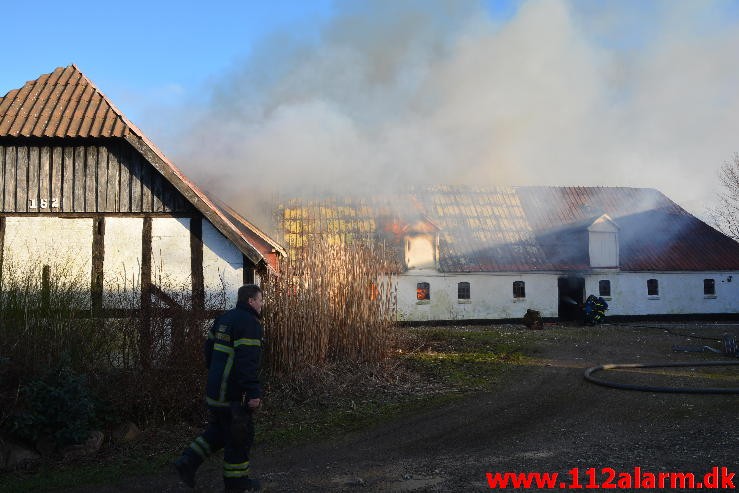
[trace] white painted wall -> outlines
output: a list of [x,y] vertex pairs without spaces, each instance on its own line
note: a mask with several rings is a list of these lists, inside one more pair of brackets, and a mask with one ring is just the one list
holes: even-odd
[[[31,271],[40,284],[42,265],[50,265],[52,275],[77,282],[82,290],[89,292],[91,283],[93,218],[29,217],[7,217],[4,247],[3,277],[8,280],[12,269],[19,275]],[[137,308],[140,304],[140,289],[143,218],[106,217],[104,242],[105,252],[103,267],[103,303],[106,308]],[[178,301],[189,301],[191,292],[190,218],[152,218],[152,282]],[[203,270],[207,309],[217,309],[234,304],[237,291],[243,280],[243,257],[240,251],[208,221],[203,219]]]
[[591,267],[614,267],[619,265],[619,260],[618,237],[616,232],[591,232],[589,234],[589,254]]
[[[516,274],[497,274],[493,275],[485,273],[445,274],[434,271],[411,271],[396,277],[398,300],[398,315],[401,320],[419,320],[492,319],[521,318],[528,308],[540,311],[544,317],[556,317],[558,304],[557,293],[557,276],[536,273]],[[429,282],[431,299],[427,302],[416,300],[416,286],[417,282]],[[470,283],[471,300],[457,300],[457,283],[463,281]],[[526,299],[513,299],[513,281],[525,281]]]
[[39,286],[43,265],[49,265],[52,278],[57,281],[74,282],[80,290],[89,291],[91,284],[93,218],[25,217],[7,217],[4,246],[3,277],[6,283],[14,275],[23,275],[27,273],[38,278]]
[[153,218],[152,223],[152,283],[174,298],[179,304],[189,307],[188,302],[190,298],[192,285],[191,276],[190,231],[190,218]]
[[105,229],[104,244],[105,252],[103,270],[103,306],[107,308],[138,308],[140,304],[140,289],[143,218],[129,218],[107,217],[105,221]]
[[[557,273],[481,273],[445,274],[432,270],[422,271],[409,271],[395,278],[396,282],[399,319],[416,321],[437,320],[521,318],[528,308],[537,310],[545,317],[558,317],[558,278],[565,275]],[[605,279],[612,281],[608,315],[692,314],[711,313],[739,313],[739,272],[680,273],[644,273],[615,271],[584,275],[586,294],[598,294],[598,281]],[[431,298],[428,302],[416,300],[416,285],[419,281],[430,283]],[[457,300],[457,282],[470,282],[471,300]],[[526,299],[513,299],[512,285],[514,281],[524,281],[526,285]],[[647,297],[646,281],[651,278],[659,279],[660,297]],[[715,279],[716,297],[703,296],[703,281],[706,277]]]
[[[609,279],[611,283],[611,299],[606,299],[609,304],[609,315],[684,314],[719,313],[739,313],[739,272],[675,272],[657,273],[621,272],[617,274],[590,275],[586,277],[586,290],[588,294],[598,294],[598,280]],[[647,295],[647,280],[653,278],[659,281],[659,296],[653,297]],[[715,297],[703,295],[703,279],[715,279]]]
[[595,268],[600,267],[619,267],[619,256],[618,226],[607,214],[603,214],[588,227],[589,239],[589,250],[590,266]]
[[234,306],[238,289],[243,283],[243,254],[207,220],[203,220],[202,234],[203,244],[203,259],[204,281],[206,296],[206,309],[217,309]]

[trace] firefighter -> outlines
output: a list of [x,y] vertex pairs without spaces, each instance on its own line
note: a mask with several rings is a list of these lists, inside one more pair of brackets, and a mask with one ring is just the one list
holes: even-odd
[[261,405],[261,388],[258,377],[261,361],[263,330],[259,321],[263,304],[263,294],[260,286],[248,284],[239,288],[236,307],[217,317],[208,333],[204,348],[204,354],[208,371],[206,390],[206,399],[209,415],[208,424],[203,434],[194,439],[175,463],[180,479],[191,488],[195,486],[195,474],[198,468],[209,455],[223,448],[224,452],[223,475],[226,492],[256,491],[260,489],[259,481],[249,477],[249,453],[254,437],[252,413]]

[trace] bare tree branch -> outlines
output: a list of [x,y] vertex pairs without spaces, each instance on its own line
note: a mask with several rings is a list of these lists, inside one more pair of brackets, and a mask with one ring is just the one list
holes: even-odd
[[715,225],[718,229],[736,240],[739,240],[739,153],[733,155],[733,160],[725,162],[719,170],[719,178],[722,185],[722,191],[718,193],[719,201],[718,206],[708,211]]

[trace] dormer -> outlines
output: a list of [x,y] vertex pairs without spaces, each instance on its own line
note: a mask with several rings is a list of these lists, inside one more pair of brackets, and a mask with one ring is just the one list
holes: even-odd
[[407,269],[438,269],[439,233],[440,228],[425,216],[408,225],[404,229],[403,241],[404,245],[404,256],[405,264]]
[[618,234],[620,229],[610,216],[603,214],[593,221],[587,229],[588,233],[590,266],[593,268],[619,268],[619,241]]

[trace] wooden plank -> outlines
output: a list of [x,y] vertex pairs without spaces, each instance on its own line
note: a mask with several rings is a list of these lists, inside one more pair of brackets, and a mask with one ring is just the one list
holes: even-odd
[[120,165],[114,148],[107,148],[108,164],[108,178],[107,183],[106,212],[120,212]]
[[53,212],[57,212],[61,210],[61,196],[63,173],[63,147],[55,146],[52,150],[51,159],[52,163],[51,180],[51,198],[52,202],[49,209]]
[[119,212],[131,212],[131,176],[129,172],[129,168],[130,164],[126,157],[126,156],[121,145],[116,145],[116,154],[120,167],[120,189],[119,193],[120,201],[120,205]]
[[47,146],[40,147],[39,164],[39,212],[51,212],[51,176],[52,172],[51,161],[51,148]]
[[108,155],[107,148],[102,145],[97,146],[97,182],[96,191],[97,195],[96,200],[96,210],[99,212],[103,212],[107,211],[108,166]]
[[155,212],[163,212],[163,204],[162,197],[163,193],[162,178],[151,166],[147,166],[151,172],[151,181],[152,203],[152,210]]
[[14,146],[8,146],[5,151],[4,178],[3,188],[4,194],[4,202],[3,211],[10,212],[14,212],[17,210],[16,197],[16,175],[17,153],[17,148]]
[[77,146],[74,151],[74,176],[72,192],[73,192],[73,198],[72,200],[74,212],[85,212],[85,148],[82,146]]
[[205,295],[203,265],[202,215],[198,215],[190,220],[190,234],[191,266],[192,294],[192,306],[193,310],[203,310],[205,306]]
[[71,212],[75,209],[73,208],[74,188],[74,148],[70,147],[64,147],[63,152],[62,181],[62,189],[60,193],[61,211],[64,212]]
[[40,155],[39,148],[35,146],[29,146],[28,151],[28,165],[27,202],[28,212],[39,212],[39,177]]
[[[5,177],[5,158],[7,146],[0,146],[0,184],[2,184],[6,181],[4,179]],[[4,195],[4,186],[0,185],[0,211],[3,211],[5,206]]]
[[142,189],[142,211],[149,212],[153,212],[152,193],[152,168],[148,163],[139,157],[137,158],[141,163]]
[[152,341],[151,330],[151,313],[152,271],[152,220],[151,215],[143,218],[142,236],[141,279],[141,304],[140,306],[142,315],[139,341],[140,339],[139,353],[141,365],[145,369],[150,368],[151,358],[151,345]]
[[91,145],[86,147],[85,170],[85,211],[89,212],[93,212],[97,211],[97,197],[98,185],[97,186],[98,157],[97,146]]
[[29,164],[28,151],[28,147],[24,146],[19,146],[17,150],[16,177],[16,212],[28,212],[28,170]]
[[105,225],[105,218],[101,217],[93,220],[92,245],[91,291],[91,302],[92,310],[98,313],[102,310],[103,296],[103,272],[105,252],[104,247]]
[[6,224],[6,219],[4,216],[0,216],[0,293],[3,293],[2,284],[3,263],[4,255],[4,243]]
[[142,211],[142,192],[143,188],[142,163],[138,155],[135,150],[131,149],[128,154],[131,172],[131,212],[138,212]]
[[243,265],[243,284],[254,284],[255,276],[255,267],[253,263],[246,255],[242,255]]

